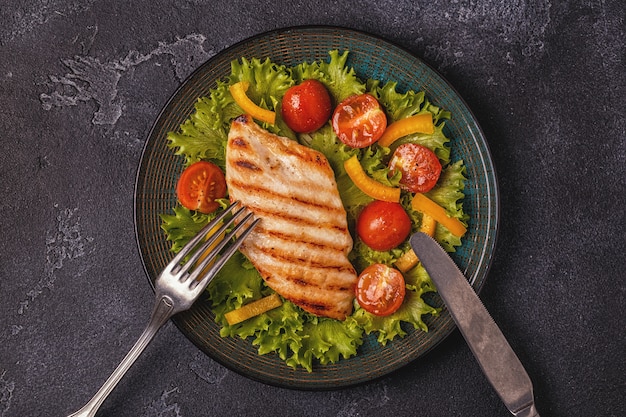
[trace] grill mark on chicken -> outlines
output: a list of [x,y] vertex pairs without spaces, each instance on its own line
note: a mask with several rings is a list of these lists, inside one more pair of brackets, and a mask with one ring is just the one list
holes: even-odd
[[239,250],[252,262],[267,284],[282,296],[312,314],[343,320],[351,313],[357,275],[347,256],[354,244],[348,230],[345,210],[341,201],[332,169],[323,154],[289,139],[273,135],[254,123],[250,117],[245,115],[236,118],[231,127],[226,150],[226,177],[231,200],[238,200],[262,220],[245,240]]
[[[309,242],[300,242],[310,248],[315,250],[326,249],[332,249],[338,251],[343,252],[344,247],[340,245],[333,245],[332,242],[325,243]],[[291,234],[276,232],[272,230],[265,230],[260,226],[256,226],[268,234],[266,235],[279,239],[291,241],[300,241],[299,236]],[[343,231],[345,229],[339,228]]]
[[232,139],[232,145],[235,146],[242,148],[247,148],[248,144],[248,142],[246,142],[244,138],[240,137],[236,137]]
[[[294,203],[294,202],[311,207],[312,206],[317,208],[323,211],[327,211],[333,213],[340,214],[344,213],[343,207],[331,207],[326,204],[319,203],[310,199],[306,199],[296,196],[290,196],[275,192],[267,188],[259,186],[251,186],[250,184],[235,180],[231,180],[231,184],[241,188],[246,188],[251,192],[259,194],[263,193],[267,195],[267,197],[276,200],[282,200],[288,203]],[[262,170],[252,163],[244,161],[236,161],[235,163],[239,166],[246,168],[254,166],[254,170]],[[275,212],[270,212],[273,215],[280,215]],[[269,215],[270,211],[264,210]],[[304,220],[301,216],[298,220]]]
[[291,148],[287,148],[285,151],[286,154],[297,157],[303,160],[304,163],[309,162],[319,166],[326,166],[326,160],[321,158],[322,157],[318,154],[305,153],[299,152],[295,152],[295,150]]
[[256,165],[248,161],[242,160],[237,160],[239,161],[235,161],[235,164],[240,167],[243,168],[253,171],[262,171],[262,169]]
[[[298,285],[305,287],[312,286],[316,288],[322,288],[319,286],[311,283],[304,280],[300,278],[294,277],[287,277],[288,280]],[[354,288],[342,286],[336,285],[329,285],[324,288],[329,291],[348,292],[352,292]]]
[[[273,247],[264,247],[252,244],[256,249],[273,258],[278,261],[325,270],[334,270],[344,272],[354,272],[354,268],[349,264],[332,264],[329,262],[325,263],[308,258],[296,256],[286,252],[277,250]],[[323,247],[328,250],[332,250],[333,248]],[[296,242],[297,240],[293,239],[289,242]],[[335,252],[340,252],[342,251],[335,250]],[[324,260],[328,261],[328,257]],[[323,246],[319,245],[318,248]]]
[[308,300],[302,299],[295,299],[291,300],[294,304],[299,305],[305,309],[312,312],[316,313],[318,315],[323,315],[328,312],[332,310],[334,306],[327,304],[315,303]]
[[[297,285],[304,287],[313,287],[321,290],[322,287],[313,283],[309,282],[298,277],[286,277],[286,279]],[[348,287],[336,285],[330,285],[323,288],[328,291],[349,292],[353,290],[351,287]]]

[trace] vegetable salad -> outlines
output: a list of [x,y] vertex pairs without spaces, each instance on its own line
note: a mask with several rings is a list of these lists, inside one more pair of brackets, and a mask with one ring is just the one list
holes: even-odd
[[[401,172],[390,172],[388,164],[394,149],[404,143],[417,143],[435,152],[443,168],[436,186],[424,195],[441,207],[447,214],[465,224],[467,217],[462,208],[465,173],[463,161],[451,161],[449,140],[443,132],[446,120],[452,115],[428,101],[423,92],[411,91],[399,92],[395,81],[361,80],[353,69],[347,65],[349,52],[330,51],[328,59],[288,67],[268,60],[242,58],[232,62],[230,75],[217,83],[208,96],[198,98],[194,111],[178,130],[168,134],[169,147],[182,157],[186,166],[199,161],[209,161],[224,170],[225,164],[225,148],[231,120],[243,113],[228,88],[242,81],[249,83],[246,95],[258,106],[276,112],[275,123],[259,122],[270,132],[290,138],[319,151],[325,155],[334,171],[340,195],[348,216],[348,224],[355,243],[349,257],[358,274],[374,263],[392,266],[411,248],[407,239],[394,249],[382,251],[373,250],[358,238],[355,229],[359,213],[373,200],[356,186],[345,171],[344,161],[356,157],[368,177],[390,187],[399,187]],[[403,273],[406,286],[404,301],[398,310],[387,316],[376,316],[366,311],[355,301],[353,314],[344,321],[318,317],[305,312],[286,300],[279,307],[244,321],[229,325],[224,315],[246,304],[272,294],[252,264],[240,253],[236,253],[207,287],[216,321],[221,327],[221,336],[249,338],[260,354],[275,353],[291,367],[302,367],[309,371],[319,364],[323,365],[356,355],[366,336],[372,333],[381,346],[406,334],[407,325],[421,331],[429,331],[423,317],[438,314],[438,310],[425,301],[424,294],[436,291],[427,273],[420,264]],[[355,94],[369,93],[377,99],[383,108],[389,123],[420,114],[430,114],[435,125],[434,132],[410,134],[399,139],[388,147],[377,143],[361,148],[353,148],[342,143],[334,132],[330,121],[310,133],[297,133],[290,129],[281,116],[280,109],[281,100],[289,88],[309,79],[318,80],[327,88],[334,105]],[[162,213],[162,227],[175,253],[212,218],[220,212],[205,214],[178,205],[169,213]],[[411,220],[411,233],[421,229],[423,215],[412,206],[413,193],[401,191],[400,202]],[[460,238],[438,223],[433,236],[450,253],[462,243]],[[228,199],[217,200],[225,208],[228,204]]]

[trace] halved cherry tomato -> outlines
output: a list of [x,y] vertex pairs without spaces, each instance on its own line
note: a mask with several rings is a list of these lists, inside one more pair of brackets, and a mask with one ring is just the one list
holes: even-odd
[[435,153],[426,147],[415,143],[408,143],[400,145],[396,148],[389,163],[389,167],[392,172],[399,169],[402,173],[402,177],[400,181],[401,188],[416,193],[424,193],[430,191],[436,184],[441,173],[442,167],[440,162]]
[[406,291],[404,278],[401,272],[393,268],[383,264],[372,264],[365,269],[359,276],[356,286],[355,292],[356,298],[361,307],[372,314],[379,316],[386,316],[391,314],[398,310],[404,299]]
[[213,200],[225,197],[227,188],[226,185],[225,177],[220,168],[211,162],[203,161],[199,161],[189,166],[184,170],[179,179],[176,188],[177,196],[181,204],[185,207],[191,210],[196,210],[203,213],[210,213],[216,210],[220,205]]
[[382,108],[376,98],[368,93],[351,96],[342,101],[336,108],[332,117],[332,123],[333,129],[341,141],[347,145],[356,148],[362,148],[370,145],[377,141],[383,134],[387,125],[387,118]]
[[320,81],[313,79],[308,79],[297,85],[290,87],[286,92],[282,99],[281,112],[283,119],[290,128],[296,132],[301,133],[307,133],[312,132],[320,128],[329,120],[332,110],[331,98],[326,88]]
[[401,244],[407,237],[410,233],[412,224],[408,215],[400,203],[390,202],[376,200],[365,207],[358,217],[356,225],[357,234],[366,245],[375,250],[382,251],[386,251],[394,248]]

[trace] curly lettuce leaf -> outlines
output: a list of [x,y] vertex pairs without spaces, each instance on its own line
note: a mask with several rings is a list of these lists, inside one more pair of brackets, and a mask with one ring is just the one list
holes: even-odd
[[402,94],[396,91],[397,82],[393,81],[389,81],[381,86],[380,80],[374,80],[370,79],[367,83],[367,90],[378,99],[387,114],[389,123],[417,114],[424,113],[425,109],[426,101],[424,92],[417,92],[410,90]]
[[216,319],[225,323],[224,314],[241,306],[246,303],[260,298],[269,293],[268,292],[258,272],[246,258],[238,251],[232,258],[228,260],[212,281],[207,288],[213,307],[213,311],[216,315]]
[[251,100],[261,107],[271,110],[276,110],[280,100],[288,88],[294,85],[294,81],[289,74],[286,67],[283,65],[274,64],[268,57],[263,62],[257,58],[253,58],[249,60],[245,58],[241,58],[241,62],[236,60],[231,62],[231,74],[229,78],[229,84],[231,85],[241,81],[248,81],[250,84],[246,94]]
[[[228,79],[228,86],[241,81],[248,81],[250,84],[246,94],[254,103],[263,108],[267,109],[280,113],[280,106],[282,98],[289,87],[295,83],[285,66],[276,64],[267,58],[262,61],[257,58],[253,58],[249,60],[245,58],[241,58],[241,62],[236,60],[231,62],[231,73]],[[277,118],[276,124],[263,123],[262,126],[270,132],[295,139],[295,134],[284,122],[281,118]],[[231,115],[237,112],[236,116],[231,116],[231,119],[244,112],[233,100],[228,111]]]
[[363,149],[360,154],[359,160],[366,173],[372,178],[386,186],[395,187],[399,187],[399,182],[401,178],[401,173],[398,171],[392,175],[386,163],[391,156],[390,148],[377,146],[375,147],[368,147]]
[[312,78],[320,81],[326,86],[335,103],[338,103],[351,95],[364,93],[366,88],[366,84],[358,78],[354,69],[347,65],[349,52],[345,50],[342,54],[337,50],[329,51],[330,61],[315,61],[311,63],[304,63],[297,65],[290,70],[292,76],[296,83],[302,82],[303,80]]
[[[429,191],[426,195],[445,209],[450,216],[458,218],[466,225],[469,217],[463,210],[462,202],[464,197],[464,190],[466,178],[466,169],[461,159],[449,165],[443,169],[436,187]],[[461,245],[461,239],[451,233],[444,227],[437,223],[435,231],[435,238],[447,252],[454,252],[456,247]]]
[[303,332],[309,337],[303,338],[301,351],[308,362],[310,356],[316,359],[323,365],[336,362],[341,358],[348,358],[355,355],[359,346],[362,344],[362,339],[363,329],[351,318],[341,321],[325,318],[317,318],[304,324]]
[[194,111],[190,116],[180,127],[179,131],[175,132],[168,132],[168,146],[174,150],[175,154],[184,157],[186,166],[194,162],[201,160],[209,160],[223,168],[224,164],[225,146],[227,137],[226,130],[221,127],[215,128],[215,120],[212,101],[204,97],[199,98],[194,107]]
[[179,205],[173,208],[173,214],[160,214],[162,222],[161,227],[167,236],[167,240],[172,242],[171,251],[175,253],[179,252],[182,247],[193,237],[198,234],[203,227],[210,221],[210,216],[208,215],[193,211]]
[[377,251],[369,247],[359,239],[357,238],[354,243],[354,247],[352,251],[349,255],[349,259],[357,271],[360,272],[368,266],[375,263],[379,263],[387,265],[391,265],[402,255],[403,251],[401,247],[396,248],[388,251]]

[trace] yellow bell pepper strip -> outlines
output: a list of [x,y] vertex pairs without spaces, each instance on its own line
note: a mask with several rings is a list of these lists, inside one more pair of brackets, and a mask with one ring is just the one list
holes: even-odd
[[425,133],[430,134],[434,133],[434,125],[431,113],[424,113],[411,116],[394,122],[388,125],[378,142],[379,145],[388,147],[399,138],[414,133]]
[[394,264],[397,269],[403,273],[407,272],[418,264],[419,260],[417,256],[412,249],[408,248],[410,249],[402,255]]
[[229,312],[224,315],[229,325],[234,325],[269,311],[282,305],[282,301],[280,297],[276,292],[270,295],[247,304]]
[[426,214],[445,227],[453,234],[458,237],[462,237],[466,232],[466,228],[459,219],[447,215],[445,209],[421,193],[414,194],[411,204],[413,209]]
[[344,162],[344,167],[348,175],[359,189],[372,198],[379,200],[391,202],[399,202],[401,192],[400,188],[387,186],[369,177],[363,169],[356,155],[355,155]]
[[420,226],[420,231],[430,236],[430,237],[434,237],[436,225],[436,220],[431,216],[427,214],[422,212],[422,222]]
[[254,119],[272,124],[275,124],[276,112],[262,108],[253,102],[246,94],[250,84],[248,81],[241,81],[229,86],[229,90],[234,100],[246,113],[251,115]]
[[[414,267],[418,264],[419,260],[417,256],[411,248],[406,252],[394,263],[397,269],[404,273],[408,271]],[[435,232],[436,225],[436,221],[430,216],[426,214],[422,213],[422,222],[420,226],[419,231],[429,235],[429,236],[433,237]]]
[[[213,243],[209,245],[198,259],[195,264],[196,266],[201,264],[206,258],[213,249],[222,241],[225,236],[226,232],[223,232]],[[224,223],[220,222],[213,227],[204,240],[205,242],[209,240],[219,229]],[[201,280],[203,277],[213,265],[215,261],[213,260],[208,263],[205,267],[202,273],[198,275],[198,280]]]

